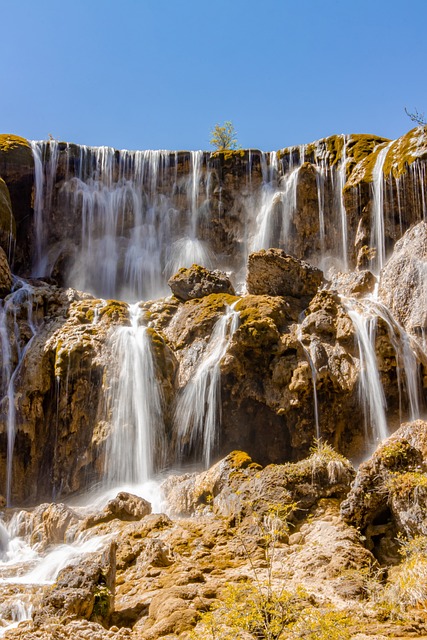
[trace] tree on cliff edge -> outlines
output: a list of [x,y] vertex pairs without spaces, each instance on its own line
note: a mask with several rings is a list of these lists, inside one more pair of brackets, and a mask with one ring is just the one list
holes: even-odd
[[412,113],[408,111],[406,107],[405,106],[405,111],[409,118],[419,126],[425,126],[427,125],[427,121],[425,117],[424,118],[424,113],[419,113],[417,109]]
[[237,140],[237,134],[231,121],[227,121],[222,125],[218,124],[212,129],[211,134],[210,144],[215,147],[217,151],[231,150],[235,150],[239,148]]

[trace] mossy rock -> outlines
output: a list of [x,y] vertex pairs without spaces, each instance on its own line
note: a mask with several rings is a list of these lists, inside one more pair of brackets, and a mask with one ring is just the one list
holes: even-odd
[[387,154],[383,170],[385,175],[392,173],[396,179],[403,174],[411,164],[417,160],[427,160],[427,126],[425,127],[417,127],[411,130],[406,134],[393,142]]
[[9,173],[9,169],[16,169],[17,166],[33,167],[34,165],[33,157],[30,143],[24,138],[10,134],[0,134],[0,173],[5,177]]
[[106,304],[99,311],[99,316],[101,320],[107,318],[115,323],[129,325],[129,309],[128,304],[122,301],[114,300],[106,300]]
[[0,245],[7,253],[11,242],[15,241],[16,233],[16,224],[12,209],[12,205],[8,188],[6,184],[2,178],[0,178]]
[[[354,188],[363,182],[368,183],[372,183],[374,169],[379,154],[389,143],[390,146],[387,152],[383,168],[384,177],[392,175],[395,179],[406,173],[408,167],[417,160],[427,160],[427,127],[417,127],[393,142],[384,139],[372,137],[368,144],[377,144],[371,149],[370,153],[364,154],[368,149],[362,152],[363,146],[362,141],[359,141],[359,147],[354,157],[356,164],[346,185],[346,189]],[[365,146],[368,141],[365,140]]]
[[176,361],[172,352],[159,333],[154,328],[148,327],[147,332],[151,342],[155,364],[164,380],[173,380],[176,369]]
[[231,305],[238,300],[238,297],[230,294],[221,293],[211,294],[203,298],[189,301],[185,303],[186,307],[189,308],[194,307],[195,312],[192,318],[192,322],[196,325],[200,325],[212,322],[217,316],[225,311],[226,307]]

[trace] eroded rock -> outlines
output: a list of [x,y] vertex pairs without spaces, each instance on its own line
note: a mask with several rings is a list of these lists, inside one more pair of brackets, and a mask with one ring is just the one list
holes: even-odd
[[12,285],[12,276],[6,254],[0,245],[0,297],[3,297],[10,293]]
[[367,537],[368,545],[382,561],[391,561],[397,557],[396,537],[398,533],[408,536],[427,535],[427,423],[420,420],[410,423],[406,423],[380,446],[369,460],[360,465],[352,488],[341,508],[342,515],[347,522],[361,529]]
[[149,502],[138,496],[124,492],[119,492],[115,498],[109,501],[103,511],[88,517],[82,525],[82,529],[89,528],[102,523],[106,523],[114,519],[118,519],[124,521],[135,521],[140,520],[151,513],[151,506]]
[[115,580],[116,566],[115,556],[116,550],[116,543],[110,543],[104,551],[97,556],[84,559],[77,565],[67,567],[61,571],[54,585],[44,595],[40,607],[33,617],[35,626],[39,627],[52,618],[60,618],[62,623],[77,618],[82,618],[108,625],[109,619],[114,607]]
[[407,231],[403,237],[396,243],[393,253],[380,275],[379,288],[379,297],[388,307],[396,318],[409,333],[421,338],[427,331],[427,222],[421,222]]
[[198,265],[194,264],[189,268],[182,268],[173,276],[168,280],[168,284],[172,292],[179,300],[186,301],[192,299],[200,298],[215,293],[226,293],[232,295],[236,294],[228,276],[224,273],[218,270],[212,271]]
[[298,298],[305,297],[312,298],[323,283],[323,274],[321,270],[291,256],[279,249],[269,249],[250,254],[248,260],[248,267],[246,283],[248,293],[256,295],[289,296]]

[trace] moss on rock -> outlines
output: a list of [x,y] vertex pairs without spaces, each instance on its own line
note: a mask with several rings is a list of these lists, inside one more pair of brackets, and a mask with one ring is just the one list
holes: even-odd
[[11,171],[16,170],[17,167],[33,167],[34,163],[31,147],[28,140],[19,136],[8,134],[0,134],[0,174],[5,178]]

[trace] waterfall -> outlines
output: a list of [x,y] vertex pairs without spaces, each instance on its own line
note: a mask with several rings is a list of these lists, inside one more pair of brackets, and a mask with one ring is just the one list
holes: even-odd
[[[375,348],[376,331],[378,318],[382,320],[386,326],[389,338],[395,353],[399,400],[401,406],[402,385],[405,389],[409,410],[409,419],[414,420],[420,417],[420,383],[417,359],[411,344],[411,339],[401,326],[394,320],[386,307],[374,298],[368,298],[358,301],[341,298],[354,327],[360,360],[360,368],[359,391],[365,419],[365,432],[367,438],[372,438],[374,442],[379,442],[386,438],[388,434],[386,414],[387,404],[379,373]],[[400,416],[402,420],[402,409],[400,405]]]
[[385,236],[384,213],[384,183],[383,168],[388,151],[393,143],[391,142],[379,151],[373,171],[372,193],[373,197],[371,235],[371,247],[376,248],[375,269],[378,274],[385,262]]
[[261,203],[256,218],[255,231],[250,244],[252,252],[273,247],[283,246],[285,250],[289,240],[290,227],[297,205],[297,190],[299,165],[290,169],[288,173],[282,176],[278,185],[278,176],[279,172],[277,154],[273,152],[269,156],[268,162],[263,153],[261,164],[263,178],[263,183],[261,193]]
[[313,406],[315,422],[316,435],[316,439],[320,440],[321,436],[319,418],[318,404],[317,391],[317,371],[312,353],[313,342],[311,340],[308,348],[304,345],[303,339],[302,326],[298,324],[297,334],[297,338],[301,345],[305,355],[309,363],[311,372],[312,379],[313,393]]
[[380,442],[386,438],[388,434],[386,415],[386,401],[378,369],[375,348],[376,317],[363,312],[354,302],[350,301],[345,304],[346,310],[354,326],[359,355],[360,365],[359,392],[365,420],[365,436],[368,441]]
[[157,381],[148,328],[141,325],[141,311],[138,305],[131,305],[129,309],[130,325],[117,327],[111,337],[111,359],[107,376],[110,386],[107,392],[107,404],[111,412],[111,433],[107,442],[105,462],[105,481],[108,486],[124,484],[141,484],[151,478],[155,469],[156,452],[164,453],[163,399],[161,389]]
[[348,271],[348,241],[347,218],[347,214],[344,202],[343,192],[346,181],[346,168],[347,164],[346,151],[347,139],[345,135],[343,135],[343,144],[342,155],[338,171],[337,190],[336,196],[338,201],[338,207],[341,226],[342,248],[342,262],[344,271]]
[[59,155],[59,143],[54,140],[48,141],[30,141],[34,162],[34,184],[35,188],[34,209],[35,249],[33,261],[32,275],[36,277],[41,276],[48,275],[49,267],[49,257],[48,248],[46,245],[46,229],[49,225],[49,218],[56,178]]
[[[6,488],[6,505],[11,506],[12,487],[13,457],[16,435],[15,382],[27,351],[30,347],[37,330],[33,320],[33,288],[16,277],[16,285],[20,287],[4,301],[0,299],[0,340],[2,361],[1,368],[1,384],[0,388],[1,398],[0,402],[1,412],[5,414],[7,429]],[[30,339],[23,345],[17,321],[17,312],[25,312]]]
[[179,451],[182,455],[183,450],[200,451],[203,462],[207,468],[210,464],[218,443],[219,429],[221,422],[221,363],[239,323],[239,313],[234,310],[235,302],[231,307],[227,306],[226,311],[216,322],[204,354],[195,371],[178,398],[174,419]]

